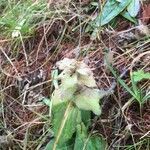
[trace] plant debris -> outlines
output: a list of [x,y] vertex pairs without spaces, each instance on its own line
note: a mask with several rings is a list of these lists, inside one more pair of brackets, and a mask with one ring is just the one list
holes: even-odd
[[0,3],[0,100],[0,149],[4,150],[11,149],[23,150],[44,149],[52,150],[71,149],[77,150],[80,149],[95,150],[99,149],[118,150],[128,149],[149,150],[150,134],[150,100],[150,86],[149,82],[150,60],[149,49],[150,45],[149,34],[150,21],[149,8],[149,0],[142,1],[138,0],[107,0],[99,1],[79,0],[60,2],[62,1],[30,0],[25,1],[17,0],[1,0]]

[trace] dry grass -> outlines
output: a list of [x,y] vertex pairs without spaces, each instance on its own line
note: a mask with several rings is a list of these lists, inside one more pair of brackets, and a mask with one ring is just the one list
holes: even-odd
[[[0,79],[0,144],[3,143],[2,149],[25,149],[30,150],[37,149],[42,149],[46,144],[52,138],[53,134],[51,127],[50,117],[48,113],[48,107],[40,100],[44,97],[49,98],[52,91],[51,84],[51,72],[57,61],[65,57],[74,58],[83,60],[92,68],[99,88],[104,89],[109,89],[114,80],[117,81],[106,65],[104,57],[107,51],[109,53],[108,58],[110,59],[114,69],[117,70],[118,76],[126,72],[122,78],[127,85],[131,86],[130,71],[135,71],[143,68],[146,72],[150,72],[150,47],[150,42],[149,37],[139,33],[138,29],[132,28],[131,24],[123,20],[119,23],[124,25],[124,27],[114,29],[108,26],[102,29],[100,35],[100,39],[94,40],[90,40],[90,34],[84,32],[87,24],[91,17],[98,8],[91,8],[90,1],[65,1],[65,3],[60,2],[47,3],[43,3],[43,7],[36,10],[32,9],[27,16],[28,22],[26,22],[28,28],[23,27],[18,38],[12,38],[11,35],[14,30],[15,22],[7,22],[6,12],[11,9],[5,5],[3,0],[0,5],[4,10],[0,12],[7,23],[12,23],[5,25],[1,25],[2,19],[0,19]],[[138,103],[133,101],[134,97],[117,82],[114,94],[101,100],[102,108],[102,115],[93,123],[97,132],[103,135],[109,144],[108,149],[129,149],[148,150],[150,143],[150,117],[149,100],[140,108]],[[145,94],[150,86],[148,81],[144,81],[139,83]],[[18,7],[29,8],[28,4],[22,6],[23,2],[16,2]],[[134,37],[125,38],[126,34],[132,33]],[[2,137],[9,139],[2,143]],[[22,15],[19,11],[17,15]],[[34,1],[35,4],[40,2]],[[32,18],[33,15],[37,19]]]

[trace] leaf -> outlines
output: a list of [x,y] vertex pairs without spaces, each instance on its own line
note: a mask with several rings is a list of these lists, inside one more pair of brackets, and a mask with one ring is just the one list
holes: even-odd
[[71,84],[76,86],[77,82],[80,86],[81,84],[89,87],[97,87],[93,74],[91,70],[85,63],[81,61],[77,61],[74,59],[64,58],[64,59],[56,63],[56,64],[59,68],[60,70],[64,70],[63,71],[58,77],[60,80],[61,78],[62,84],[61,84],[66,90],[66,86],[69,87],[68,90],[71,86],[69,85]]
[[132,0],[127,0],[120,2],[118,2],[114,0],[108,0],[104,6],[100,15],[96,18],[95,22],[98,27],[102,26],[108,23],[118,15],[128,6],[131,1]]
[[12,34],[12,38],[20,37],[18,36],[21,34],[21,30],[23,26],[26,21],[26,19],[22,19],[24,20],[20,20],[20,21],[13,31]]
[[115,0],[118,2],[122,2],[124,0]]
[[99,5],[99,3],[97,2],[92,2],[90,3],[93,7],[94,6],[98,7]]
[[57,62],[56,65],[60,70],[68,69],[76,67],[74,66],[76,62],[76,60],[74,59],[65,58],[62,60]]
[[[74,145],[72,144],[74,143],[65,142],[67,143],[65,143],[61,145],[60,144],[57,146],[57,150],[72,150]],[[53,138],[46,146],[44,150],[52,150],[53,148],[53,146],[55,141]]]
[[[73,101],[78,107],[79,108],[84,110],[93,111],[95,114],[100,115],[101,111],[99,104],[99,99],[105,95],[97,89],[97,86],[92,72],[88,66],[84,63],[80,61],[76,61],[75,65],[74,62],[69,64],[71,65],[65,67],[59,78],[61,79],[61,83],[59,87],[54,91],[51,99],[53,105],[56,105],[63,102],[69,101]],[[63,62],[63,59],[59,64],[63,66],[62,68],[61,66],[62,70],[65,65],[64,61],[66,62],[66,58]],[[68,63],[73,61],[67,59]]]
[[78,124],[77,127],[76,140],[75,138],[74,150],[82,150],[84,146],[84,144],[88,136],[86,127],[85,126],[82,122],[81,124]]
[[80,92],[77,96],[76,94],[74,101],[78,108],[85,110],[93,111],[93,113],[97,114],[95,115],[100,115],[101,113],[101,109],[99,103],[99,101],[101,97],[100,93],[98,89],[84,88],[86,89],[84,89],[81,91]]
[[74,150],[106,150],[107,145],[103,138],[98,136],[94,135],[91,136],[87,134],[87,130],[83,123],[77,126],[77,133],[75,143]]
[[52,95],[51,100],[53,105],[56,105],[63,102],[67,101],[72,100],[73,96],[73,95],[77,89],[77,77],[76,75],[72,75],[71,78],[69,75],[65,75],[65,78],[64,76],[62,80],[61,80],[62,82],[58,89],[55,89]]
[[54,134],[55,139],[54,146],[55,147],[57,147],[58,144],[62,144],[68,141],[72,136],[76,129],[76,125],[80,122],[81,119],[79,119],[81,116],[80,112],[77,108],[72,105],[72,101],[64,103],[61,103],[53,107],[52,110],[53,115],[52,122]]
[[50,106],[51,104],[51,103],[50,99],[49,99],[45,97],[42,99],[42,101],[45,105]]
[[95,136],[91,136],[88,141],[86,146],[86,150],[92,150],[90,149],[95,150],[106,150],[107,145],[103,138],[101,137]]
[[136,19],[132,17],[129,13],[130,12],[124,11],[120,13],[122,14],[121,15],[125,18],[134,23],[137,23]]
[[134,72],[131,74],[132,87],[134,92],[136,96],[137,101],[141,104],[144,103],[144,102],[146,98],[143,96],[142,97],[142,92],[140,88],[137,87],[137,82],[138,82],[144,79],[150,79],[150,73],[144,73],[144,71],[143,70],[139,70]]
[[86,128],[87,127],[91,125],[91,112],[90,111],[82,110],[81,111],[81,119],[84,124],[85,126],[86,124]]
[[146,73],[142,70],[140,70],[133,72],[132,75],[134,82],[138,82],[144,79],[150,79],[150,73]]
[[132,17],[136,17],[140,9],[140,0],[132,0],[130,4],[128,5],[127,9],[129,13]]
[[90,68],[81,68],[77,70],[78,76],[78,83],[89,87],[97,87],[96,82],[93,75],[92,70],[91,72]]
[[51,72],[52,84],[55,88],[56,89],[57,88],[58,90],[58,79],[57,81],[58,75],[58,69],[56,69]]
[[78,83],[77,76],[78,75],[74,74],[71,76],[66,76],[62,81],[60,87],[61,92],[62,96],[61,95],[62,100],[69,101],[67,100],[72,100],[73,96],[73,95],[77,89]]

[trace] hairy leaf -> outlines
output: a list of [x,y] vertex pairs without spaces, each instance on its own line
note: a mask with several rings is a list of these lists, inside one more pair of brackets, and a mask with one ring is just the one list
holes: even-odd
[[91,70],[89,70],[91,69],[86,66],[83,67],[85,68],[81,67],[77,70],[78,75],[77,73],[78,77],[78,84],[80,84],[90,87],[97,87],[93,74]]
[[83,88],[82,92],[81,90],[79,94],[75,96],[75,101],[74,99],[76,106],[77,104],[78,108],[85,110],[89,110],[94,112],[93,113],[97,114],[95,115],[100,115],[101,113],[101,109],[99,103],[99,101],[101,97],[100,93],[98,89],[85,88],[84,90]]
[[57,62],[56,65],[60,70],[68,69],[76,67],[75,66],[76,60],[74,59],[65,58],[62,60]]
[[63,77],[62,81],[61,79],[62,82],[58,89],[55,89],[52,95],[51,100],[53,105],[56,105],[63,102],[67,101],[72,100],[73,96],[73,95],[77,89],[77,77],[78,76],[74,75],[70,77],[69,75],[65,75],[65,77]]

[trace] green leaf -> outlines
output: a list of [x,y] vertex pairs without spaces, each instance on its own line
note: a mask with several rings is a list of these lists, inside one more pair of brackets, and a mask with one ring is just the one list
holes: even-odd
[[45,98],[42,99],[42,101],[45,105],[50,106],[51,104],[51,103],[50,99],[49,99],[45,97]]
[[104,6],[101,13],[96,19],[95,21],[96,25],[97,26],[99,27],[104,25],[108,23],[114,18],[118,15],[128,6],[131,1],[132,0],[125,0],[121,2],[118,2],[114,0],[108,0]]
[[128,5],[127,9],[130,15],[133,17],[137,16],[138,13],[140,9],[140,0],[132,0],[130,4]]
[[144,71],[143,70],[139,70],[134,72],[131,74],[132,87],[134,92],[136,96],[137,101],[141,104],[145,102],[146,99],[147,101],[147,97],[143,96],[142,93],[141,89],[139,87],[138,89],[137,82],[138,82],[144,79],[150,79],[150,73],[144,73]]
[[124,11],[122,12],[121,13],[121,14],[123,17],[136,24],[137,23],[136,19],[132,17],[129,13],[130,12]]
[[82,121],[86,126],[87,127],[91,125],[91,112],[90,111],[82,110],[81,111],[81,119]]
[[99,5],[99,3],[97,2],[92,2],[90,3],[93,7],[94,6],[98,7]]
[[88,136],[86,127],[85,126],[82,122],[81,124],[78,124],[77,127],[76,140],[75,138],[74,150],[82,150],[84,146],[84,144]]
[[[74,145],[73,146],[73,142],[67,142],[63,144],[59,144],[56,149],[57,150],[72,150]],[[52,150],[53,148],[53,144],[54,146],[55,139],[52,139],[46,146],[44,150]]]
[[58,75],[58,69],[56,69],[51,72],[52,84],[55,88],[55,89],[58,88],[58,79],[57,81]]
[[76,124],[77,126],[78,122],[79,124],[81,119],[79,119],[81,116],[80,112],[77,108],[73,106],[72,101],[64,103],[61,103],[53,107],[52,110],[53,115],[52,122],[54,134],[55,140],[54,146],[55,148],[58,144],[62,144],[66,142],[71,138],[74,133],[76,129]]
[[106,150],[107,145],[103,138],[99,136],[93,135],[89,135],[87,134],[87,130],[83,123],[77,126],[77,132],[74,148],[74,150]]
[[25,24],[26,20],[27,19],[23,19],[21,20],[20,20],[15,28],[12,33],[12,38],[15,38],[20,36],[21,30],[22,29],[24,24]]
[[134,82],[138,82],[144,79],[150,79],[150,73],[146,73],[142,70],[137,70],[139,71],[136,71],[132,73],[132,77],[134,81]]
[[93,113],[97,114],[95,115],[100,115],[101,113],[101,109],[99,103],[100,97],[101,99],[100,91],[98,89],[86,88],[82,90],[81,90],[79,94],[75,96],[74,101],[78,108],[85,110],[93,111]]
[[104,141],[102,137],[95,136],[91,136],[88,141],[86,146],[86,150],[92,150],[90,149],[95,150],[106,150],[107,145],[105,141]]
[[115,0],[118,2],[122,2],[124,0]]
[[77,81],[77,76],[78,75],[74,74],[71,76],[66,76],[62,81],[60,87],[61,93],[62,95],[61,96],[62,100],[69,101],[67,100],[72,100],[73,96],[73,95],[77,89],[78,79]]

